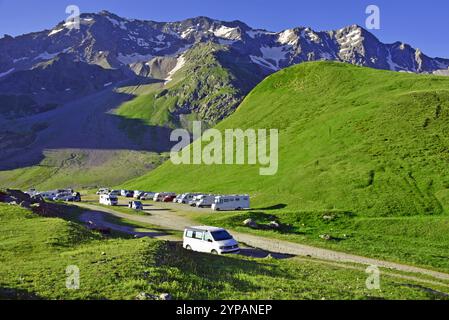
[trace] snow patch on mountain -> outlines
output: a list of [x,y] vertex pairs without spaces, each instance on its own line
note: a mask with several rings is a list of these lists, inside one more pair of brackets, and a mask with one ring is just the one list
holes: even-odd
[[177,62],[174,68],[169,72],[167,77],[164,79],[166,80],[164,84],[166,84],[172,81],[172,76],[184,66],[186,61],[184,55],[182,55],[178,57]]
[[280,43],[286,45],[293,45],[291,46],[297,45],[298,41],[298,38],[296,34],[293,29],[287,29],[279,34],[278,41]]
[[209,31],[213,33],[216,37],[221,38],[223,38],[231,40],[236,40],[240,39],[238,28],[233,28],[225,26],[221,26],[221,27],[215,30],[210,29]]
[[265,60],[272,60],[274,61],[277,68],[279,68],[279,65],[280,61],[285,59],[288,52],[285,52],[285,47],[272,47],[262,46],[260,49]]
[[253,63],[257,64],[262,67],[270,69],[274,71],[276,71],[280,70],[280,68],[275,66],[266,60],[264,58],[251,55],[250,54],[250,58]]
[[0,74],[0,78],[4,77],[13,72],[14,70],[15,72],[15,68],[11,68],[11,69],[5,72],[1,73]]

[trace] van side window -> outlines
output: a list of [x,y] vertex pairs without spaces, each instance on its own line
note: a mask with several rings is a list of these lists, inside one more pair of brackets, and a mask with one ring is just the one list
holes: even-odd
[[246,202],[248,199],[248,197],[243,198]]
[[211,235],[212,234],[206,233],[205,234],[204,239],[205,241],[212,240],[213,242],[213,239]]
[[187,230],[186,235],[186,237],[193,238],[193,231],[191,230]]
[[228,199],[224,199],[225,204],[226,202],[230,202],[229,201]]
[[235,201],[240,201],[240,198],[236,198]]
[[195,231],[194,236],[195,239],[203,239],[203,232],[201,232]]

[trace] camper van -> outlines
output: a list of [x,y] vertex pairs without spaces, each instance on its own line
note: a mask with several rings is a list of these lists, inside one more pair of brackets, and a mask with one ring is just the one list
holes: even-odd
[[210,207],[211,207],[215,200],[216,195],[201,195],[195,198],[195,202],[192,203],[191,206],[195,206],[199,208]]
[[117,196],[113,195],[100,195],[99,202],[101,204],[111,206],[115,206],[118,204],[118,200]]
[[186,204],[190,204],[188,203],[193,200],[193,198],[197,196],[199,194],[193,193],[185,193],[178,199],[178,203]]
[[214,203],[212,205],[212,210],[217,211],[223,211],[230,210],[228,211],[238,210],[249,209],[250,207],[250,197],[247,195],[229,195],[227,196],[219,196],[215,197]]
[[220,228],[204,226],[198,227],[189,227],[184,230],[183,247],[188,250],[215,254],[238,253],[240,250],[238,242],[224,229]]

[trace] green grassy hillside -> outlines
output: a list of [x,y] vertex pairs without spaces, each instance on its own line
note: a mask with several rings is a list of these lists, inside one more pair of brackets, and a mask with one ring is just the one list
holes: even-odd
[[37,165],[28,167],[5,171],[0,171],[0,186],[3,188],[20,188],[25,189],[32,188],[38,188],[38,190],[43,190],[72,187],[73,188],[95,188],[103,186],[108,186],[120,183],[138,175],[146,173],[162,163],[166,159],[166,155],[156,153],[140,151],[110,150],[97,150],[94,156],[89,150],[71,149],[64,149],[60,150],[49,150],[44,153],[45,158]]
[[[366,274],[363,267],[326,264],[309,259],[278,260],[274,259],[256,259],[239,256],[222,257],[189,252],[175,244],[147,238],[134,240],[129,236],[114,234],[108,238],[92,232],[75,222],[77,211],[67,212],[66,218],[43,218],[17,207],[0,204],[0,299],[134,299],[143,293],[157,296],[162,293],[169,293],[176,299],[367,299],[374,298],[397,299],[445,299],[446,285],[431,285],[386,275],[382,277],[381,290],[368,290],[365,286]],[[66,288],[67,266],[78,266],[80,273],[80,287],[76,290]]]
[[141,189],[251,194],[254,208],[280,208],[291,211],[299,210],[313,212],[342,211],[364,216],[403,216],[441,214],[449,210],[449,135],[449,78],[382,71],[338,63],[318,62],[298,65],[281,71],[267,78],[250,93],[233,115],[219,124],[217,128],[221,130],[228,128],[279,128],[279,172],[272,176],[259,176],[259,165],[174,165],[168,162],[147,175],[127,183],[128,187]]

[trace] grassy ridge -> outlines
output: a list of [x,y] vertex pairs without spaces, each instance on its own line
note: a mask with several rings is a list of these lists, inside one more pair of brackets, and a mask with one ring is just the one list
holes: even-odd
[[[363,270],[342,268],[308,260],[277,260],[271,259],[259,260],[237,256],[219,257],[188,252],[173,244],[150,239],[128,239],[122,236],[106,239],[85,229],[76,223],[56,218],[41,218],[17,207],[0,204],[0,299],[134,299],[142,292],[154,295],[169,291],[176,299],[368,299],[373,298],[400,299],[434,299],[445,298],[440,293],[427,290],[408,280],[382,277],[382,290],[366,290],[365,285],[366,275]],[[65,287],[66,275],[65,270],[68,265],[77,265],[80,270],[80,290],[70,290]],[[432,289],[444,291],[448,289],[431,285]]]
[[219,124],[217,129],[234,128],[278,128],[280,133],[279,170],[275,176],[260,176],[256,165],[223,165],[201,166],[185,165],[175,166],[168,162],[149,174],[131,181],[126,185],[135,188],[182,191],[191,190],[206,192],[243,192],[252,194],[254,207],[267,207],[285,204],[287,209],[322,212],[328,210],[348,211],[365,216],[403,216],[440,214],[447,212],[449,195],[448,146],[447,124],[449,119],[449,79],[444,77],[404,74],[358,67],[339,63],[321,62],[301,64],[281,71],[269,77],[252,91],[233,115]]
[[151,152],[131,151],[118,150],[114,151],[104,150],[96,150],[93,156],[89,150],[65,150],[61,150],[50,150],[45,152],[45,157],[39,165],[6,171],[0,171],[0,186],[3,188],[21,188],[26,189],[32,187],[38,188],[40,190],[71,187],[76,188],[92,188],[117,184],[137,175],[146,173],[161,163],[165,159],[165,155]]

